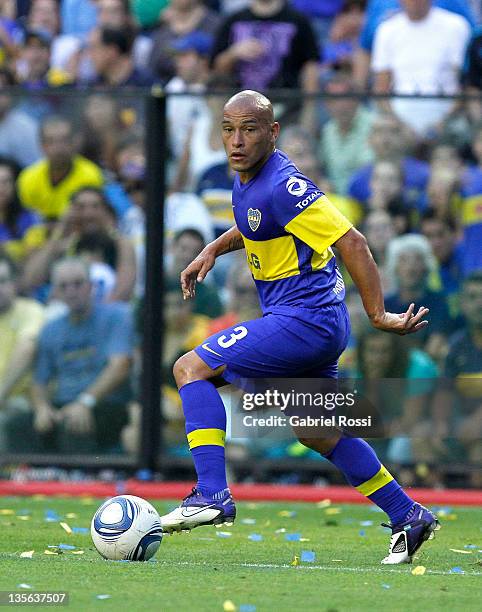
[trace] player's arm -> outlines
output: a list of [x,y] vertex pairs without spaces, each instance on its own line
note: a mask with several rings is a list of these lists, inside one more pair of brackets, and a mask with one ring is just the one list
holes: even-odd
[[364,236],[353,227],[340,238],[334,244],[341,256],[346,267],[359,291],[366,312],[373,326],[380,330],[397,333],[401,335],[416,332],[424,327],[429,323],[422,318],[428,313],[428,309],[424,307],[419,308],[415,315],[413,302],[405,313],[398,314],[390,313],[385,311],[383,295],[379,272]]
[[201,252],[186,268],[181,274],[181,287],[184,299],[192,298],[195,294],[195,286],[196,282],[202,282],[213,266],[217,257],[226,253],[242,249],[244,246],[243,238],[236,225],[235,225],[205,247]]

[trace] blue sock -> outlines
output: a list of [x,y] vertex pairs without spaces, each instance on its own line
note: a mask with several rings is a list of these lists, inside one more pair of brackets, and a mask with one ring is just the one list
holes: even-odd
[[396,524],[404,521],[415,502],[407,495],[393,477],[380,462],[372,448],[363,440],[359,438],[342,437],[332,451],[324,456],[342,471],[349,483],[387,513],[392,524]]
[[225,463],[225,450],[226,414],[224,405],[214,385],[208,381],[201,380],[186,384],[179,391],[182,401],[185,418],[186,432],[196,471],[198,477],[197,488],[203,495],[211,497],[223,492],[227,487]]

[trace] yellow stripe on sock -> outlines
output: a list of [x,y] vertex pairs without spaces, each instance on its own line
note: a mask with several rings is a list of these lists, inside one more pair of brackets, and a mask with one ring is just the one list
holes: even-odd
[[212,445],[225,446],[225,437],[226,433],[224,430],[213,428],[206,429],[201,429],[195,430],[186,435],[190,449],[205,445]]
[[369,496],[393,480],[393,477],[382,464],[380,469],[372,478],[356,487],[359,492],[365,496]]

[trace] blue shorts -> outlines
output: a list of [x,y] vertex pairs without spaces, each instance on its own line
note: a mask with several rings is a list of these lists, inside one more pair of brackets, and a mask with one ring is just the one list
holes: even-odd
[[316,311],[305,309],[281,308],[260,318],[240,323],[212,335],[193,350],[212,370],[226,364],[226,368],[222,375],[228,383],[241,378],[279,378],[284,377],[333,378],[337,377],[337,361],[347,344],[350,333],[349,315],[344,302],[333,305],[326,306]]

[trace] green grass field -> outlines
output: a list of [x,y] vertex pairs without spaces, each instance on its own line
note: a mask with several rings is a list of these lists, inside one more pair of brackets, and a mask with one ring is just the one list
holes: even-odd
[[[104,561],[94,550],[89,533],[67,533],[59,522],[66,522],[70,528],[86,528],[100,501],[89,498],[0,497],[0,591],[69,591],[71,610],[115,610],[207,611],[238,610],[242,612],[311,610],[331,611],[388,610],[395,611],[468,611],[480,609],[482,566],[482,508],[455,508],[442,511],[442,530],[422,549],[413,566],[380,566],[380,560],[387,551],[389,533],[378,525],[385,517],[368,506],[345,505],[322,507],[311,504],[276,503],[238,503],[238,521],[234,526],[220,531],[212,527],[199,528],[188,534],[165,536],[154,561],[142,563]],[[291,565],[295,556],[304,560],[303,551],[316,553],[314,560]],[[173,506],[167,502],[152,502],[161,514]],[[426,567],[425,575],[412,575],[412,569],[418,565]],[[76,546],[71,550],[54,548],[61,544]],[[21,553],[34,550],[32,558],[22,558]],[[292,533],[302,541],[287,540]],[[45,520],[49,510],[52,521]]]

